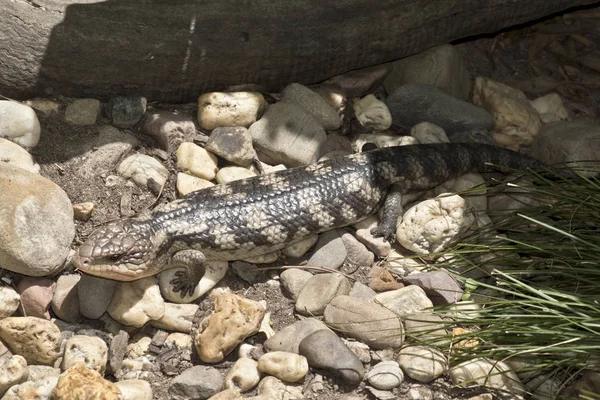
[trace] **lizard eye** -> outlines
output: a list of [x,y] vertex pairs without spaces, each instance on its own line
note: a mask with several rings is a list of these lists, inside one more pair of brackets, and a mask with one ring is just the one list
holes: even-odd
[[114,254],[110,256],[110,258],[112,261],[116,261],[119,260],[120,256],[116,254]]

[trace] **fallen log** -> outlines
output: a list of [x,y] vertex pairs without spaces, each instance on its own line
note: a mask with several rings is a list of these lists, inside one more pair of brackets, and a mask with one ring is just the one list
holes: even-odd
[[376,65],[417,53],[429,47],[472,35],[495,32],[503,28],[533,20],[571,7],[595,3],[589,0],[466,0],[442,1],[420,0],[299,0],[295,1],[259,0],[246,1],[234,0],[111,0],[100,2],[96,0],[5,0],[0,2],[0,94],[17,99],[59,95],[105,99],[113,95],[138,94],[163,102],[184,102],[194,100],[203,92],[224,89],[233,85],[253,83],[275,92],[290,82],[315,83],[350,70]]

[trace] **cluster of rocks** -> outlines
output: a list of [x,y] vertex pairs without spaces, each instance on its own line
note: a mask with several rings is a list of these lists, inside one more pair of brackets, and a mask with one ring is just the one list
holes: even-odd
[[[490,223],[489,211],[515,207],[506,200],[488,202],[480,174],[468,174],[431,191],[406,198],[396,233],[397,243],[389,243],[369,233],[378,222],[376,215],[351,227],[327,232],[281,250],[288,260],[331,271],[313,274],[310,269],[287,269],[267,282],[290,297],[301,320],[274,333],[269,325],[271,305],[213,287],[227,275],[229,263],[212,263],[193,294],[182,299],[169,285],[175,270],[129,283],[73,274],[47,279],[68,265],[75,229],[73,218],[86,222],[94,212],[94,202],[72,203],[60,187],[38,174],[40,169],[27,150],[36,146],[43,130],[35,113],[60,113],[60,104],[37,100],[24,104],[0,100],[0,138],[0,171],[0,227],[0,267],[24,275],[15,289],[2,288],[0,335],[3,341],[0,389],[4,399],[40,398],[75,399],[79,389],[102,394],[102,398],[150,399],[153,395],[150,384],[158,358],[169,375],[179,374],[168,385],[169,398],[232,399],[254,390],[254,398],[304,398],[308,386],[316,394],[324,387],[319,370],[353,385],[362,385],[379,399],[393,398],[407,377],[417,391],[410,397],[431,395],[431,389],[418,385],[448,375],[456,385],[481,385],[520,395],[530,391],[541,399],[552,398],[559,384],[551,378],[531,383],[517,365],[483,358],[456,365],[448,354],[420,342],[427,339],[441,346],[462,331],[448,332],[447,322],[430,309],[435,305],[455,305],[457,316],[477,312],[476,304],[462,300],[462,289],[448,271],[423,272],[424,265],[409,254],[426,259],[447,249],[471,228]],[[549,163],[596,158],[600,126],[590,121],[570,119],[557,93],[529,101],[523,92],[482,76],[472,81],[457,51],[448,44],[395,63],[339,76],[312,88],[294,83],[271,97],[257,92],[206,93],[199,97],[197,118],[173,111],[150,109],[143,97],[119,97],[104,105],[112,126],[103,128],[103,139],[81,160],[82,175],[93,177],[103,172],[106,185],[125,179],[157,196],[173,174],[158,157],[130,151],[141,142],[135,137],[116,130],[135,127],[156,141],[164,159],[174,156],[178,195],[279,169],[309,164],[323,159],[379,147],[457,141],[496,143],[517,150],[525,148],[534,156]],[[76,99],[64,109],[65,124],[96,125],[103,105],[96,99]],[[279,252],[232,263],[232,271],[246,282],[257,283],[256,264],[276,262]],[[187,366],[193,351],[203,363],[178,372],[177,365],[170,365],[161,349],[184,353]],[[196,326],[193,319],[201,312],[193,301],[210,292],[213,311]],[[348,279],[340,270],[369,270],[368,285]],[[208,365],[222,362],[235,351],[237,359],[225,374]],[[77,324],[85,318],[102,322],[104,331]],[[130,337],[131,329],[150,326],[154,331]],[[267,341],[250,345],[248,339],[259,332]],[[474,196],[453,194],[479,188]],[[114,376],[117,384],[102,378],[105,373]],[[121,217],[134,214],[123,206]],[[310,385],[297,385],[312,376]],[[20,305],[22,316],[13,316]]]

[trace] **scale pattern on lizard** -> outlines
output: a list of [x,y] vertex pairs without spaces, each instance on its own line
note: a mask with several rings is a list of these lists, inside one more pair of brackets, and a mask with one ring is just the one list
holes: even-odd
[[433,144],[390,147],[332,159],[318,163],[215,186],[194,192],[154,211],[150,216],[110,222],[94,231],[80,247],[74,258],[75,267],[93,275],[118,280],[133,280],[156,274],[170,268],[185,267],[188,272],[181,273],[173,283],[176,291],[191,293],[203,274],[205,262],[212,260],[238,260],[268,253],[280,249],[317,233],[353,224],[383,209],[381,225],[374,232],[389,239],[393,238],[398,212],[399,195],[433,188],[446,181],[470,172],[483,172],[493,170],[521,170],[542,168],[543,163],[507,149],[480,144],[460,144]]

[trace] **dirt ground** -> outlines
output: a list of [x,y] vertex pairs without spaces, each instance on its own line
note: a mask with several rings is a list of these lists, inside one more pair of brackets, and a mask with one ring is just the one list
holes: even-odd
[[[587,11],[589,18],[576,14],[551,19],[494,36],[465,41],[456,44],[473,76],[484,75],[520,88],[532,99],[540,95],[555,91],[561,95],[571,116],[597,119],[600,111],[600,70],[588,66],[600,66],[600,18]],[[152,208],[158,203],[173,200],[176,195],[175,190],[176,170],[173,156],[156,150],[158,146],[138,128],[127,130],[142,143],[132,150],[158,156],[171,174],[160,199],[150,192],[118,180],[112,187],[105,184],[115,172],[95,176],[83,180],[78,172],[86,152],[98,137],[98,126],[78,126],[65,123],[62,112],[47,116],[40,115],[42,134],[40,143],[32,152],[34,158],[41,166],[41,174],[61,186],[74,204],[82,202],[94,202],[93,217],[87,222],[76,222],[77,233],[73,249],[98,225],[112,219],[121,218],[121,210],[125,207],[136,213]],[[282,294],[280,288],[270,280],[278,271],[263,271],[255,283],[250,284],[230,273],[218,286],[229,287],[235,292],[252,299],[266,300],[273,324],[273,329],[278,330],[294,322],[293,302]],[[423,399],[452,399],[469,398],[486,390],[454,390],[447,379],[439,379],[431,385],[419,384],[407,378],[401,387],[394,392],[398,399],[416,398],[409,390],[419,390]],[[364,388],[364,383],[356,387],[344,385],[336,378],[323,373],[322,389],[316,392],[307,391],[307,398],[335,399],[345,395],[373,398]],[[186,368],[200,361],[193,355],[180,354],[177,362],[169,361],[169,365],[177,365],[176,370],[164,374],[164,365],[157,361],[152,384],[156,399],[169,399],[166,391],[168,379]],[[148,109],[176,110],[195,119],[196,105],[169,105],[150,103]],[[197,316],[198,320],[210,310],[209,300],[205,299],[200,302],[202,312]],[[352,275],[367,284],[368,270],[359,270]],[[231,365],[234,357],[214,366],[223,371]],[[63,111],[71,99],[51,99],[60,103]],[[250,343],[261,343],[264,339],[260,334],[250,339]],[[304,380],[306,388],[314,383],[312,374]],[[96,125],[111,124],[104,115]]]

